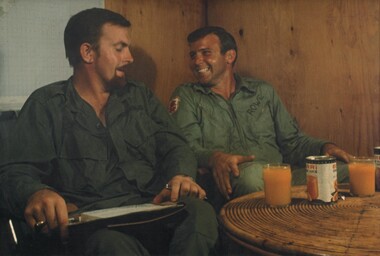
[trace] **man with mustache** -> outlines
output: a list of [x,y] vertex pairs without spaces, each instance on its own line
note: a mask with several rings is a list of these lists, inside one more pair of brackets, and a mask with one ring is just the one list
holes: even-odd
[[[304,166],[305,156],[325,154],[336,157],[344,162],[348,162],[350,155],[332,143],[324,140],[313,138],[302,133],[293,119],[287,111],[271,85],[261,80],[240,76],[234,72],[234,65],[237,60],[238,52],[236,42],[232,35],[222,28],[209,26],[197,29],[189,34],[187,38],[189,45],[190,67],[197,82],[183,84],[174,91],[170,101],[169,111],[182,129],[198,159],[198,165],[201,169],[211,171],[213,181],[208,192],[209,200],[218,212],[226,200],[263,189],[262,170],[262,164],[272,162],[285,162],[290,163],[294,166]],[[293,184],[306,184],[306,170],[302,168],[292,170]],[[346,167],[338,169],[338,182],[347,181],[348,171]]]
[[[3,151],[0,167],[0,207],[14,216],[25,220],[30,229],[44,223],[41,232],[49,236],[58,233],[63,241],[68,239],[68,213],[152,202],[157,204],[165,201],[184,202],[186,214],[184,219],[170,221],[160,230],[138,230],[133,234],[107,229],[100,229],[91,234],[81,246],[85,255],[140,255],[159,254],[180,255],[208,255],[217,241],[217,223],[215,213],[210,205],[204,201],[205,191],[194,181],[196,172],[196,159],[176,125],[151,91],[140,82],[128,80],[125,75],[126,67],[134,61],[130,51],[130,22],[121,15],[105,9],[94,8],[82,11],[71,17],[65,29],[64,38],[66,55],[73,70],[73,76],[66,80],[47,85],[33,92],[21,110],[12,138],[12,147]],[[159,244],[162,235],[167,233],[169,237],[166,245]],[[163,252],[157,248],[167,248]]]

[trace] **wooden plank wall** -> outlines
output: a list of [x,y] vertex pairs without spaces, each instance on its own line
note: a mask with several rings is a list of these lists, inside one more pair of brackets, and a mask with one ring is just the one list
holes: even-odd
[[261,78],[270,82],[274,86],[290,112],[295,117],[303,131],[313,136],[328,139],[335,142],[352,154],[359,155],[373,154],[373,146],[380,145],[380,93],[380,41],[379,36],[380,0],[229,0],[208,0],[208,23],[225,27],[234,35],[239,46],[239,57],[236,70],[240,73]]
[[125,0],[105,0],[105,8],[121,13],[131,21],[132,25],[132,45],[131,50],[135,59],[134,63],[130,65],[128,73],[129,77],[146,83],[155,93],[166,106],[170,96],[175,87],[181,83],[194,79],[188,67],[188,49],[186,37],[189,32],[205,24],[205,6],[203,0]]
[[333,141],[354,155],[371,155],[373,146],[380,145],[380,37],[380,0],[374,0],[193,0],[167,0],[163,1],[149,0],[105,0],[106,7],[126,15],[133,23],[133,41],[136,46],[135,52],[136,62],[131,69],[131,76],[143,81],[151,86],[160,99],[166,104],[173,89],[180,83],[194,79],[187,67],[188,50],[185,38],[190,31],[204,24],[223,26],[234,35],[239,46],[239,54],[236,71],[244,75],[254,76],[268,81],[274,86],[290,112],[297,120],[302,130],[308,134]]

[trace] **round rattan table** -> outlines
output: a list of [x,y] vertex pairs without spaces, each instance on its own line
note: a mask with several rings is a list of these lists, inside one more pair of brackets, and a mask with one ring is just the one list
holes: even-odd
[[306,198],[306,186],[297,186],[292,188],[292,202],[289,206],[282,208],[272,208],[265,205],[263,192],[254,193],[234,199],[223,207],[220,214],[220,218],[224,231],[228,238],[243,247],[254,253],[269,255],[286,255],[290,254],[299,255],[380,255],[380,193],[378,192],[372,197],[351,197],[344,189],[339,192],[345,196],[345,200],[340,199],[335,204],[320,204],[310,203]]

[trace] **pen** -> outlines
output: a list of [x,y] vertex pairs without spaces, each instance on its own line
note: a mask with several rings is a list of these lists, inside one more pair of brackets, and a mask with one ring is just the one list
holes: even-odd
[[81,217],[80,215],[76,215],[76,216],[71,217],[68,219],[68,223],[71,224],[77,223],[81,222]]
[[[34,231],[37,233],[41,232],[43,228],[47,225],[47,222],[45,221],[39,221],[35,223],[34,227]],[[76,216],[75,216],[68,218],[68,223],[69,225],[72,224],[81,222],[81,217],[82,216],[78,215]]]

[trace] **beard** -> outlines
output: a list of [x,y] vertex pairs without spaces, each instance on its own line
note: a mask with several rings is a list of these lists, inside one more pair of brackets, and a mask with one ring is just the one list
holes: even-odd
[[126,86],[127,82],[127,78],[125,77],[116,77],[116,76],[108,82],[106,88],[105,88],[107,92],[112,92],[116,90],[118,90]]

